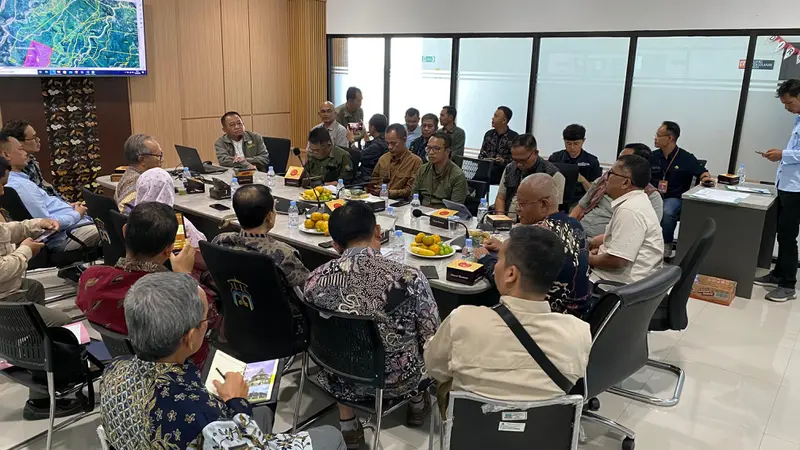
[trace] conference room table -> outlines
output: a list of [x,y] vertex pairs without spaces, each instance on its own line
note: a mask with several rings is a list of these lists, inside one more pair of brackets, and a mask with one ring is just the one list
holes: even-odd
[[[396,229],[403,231],[406,240],[404,262],[412,267],[435,266],[439,277],[429,281],[440,310],[440,316],[445,317],[456,307],[463,304],[488,305],[496,303],[499,295],[486,278],[479,279],[473,286],[446,281],[446,268],[458,255],[442,259],[429,259],[410,254],[407,250],[416,233],[439,234],[444,242],[462,241],[466,231],[460,224],[446,229],[431,226],[427,217],[415,218],[412,214],[413,207],[407,205],[393,209]],[[212,199],[209,192],[211,185],[206,184],[206,193],[175,195],[174,208],[188,218],[210,240],[219,233],[239,230],[230,199],[220,200]],[[309,234],[297,229],[290,229],[288,215],[278,213],[275,225],[269,235],[298,249],[305,265],[312,270],[322,264],[339,256],[333,248],[323,248],[318,244],[332,240],[329,236]],[[276,175],[272,189],[273,196],[299,201],[304,188],[285,186],[282,177]],[[97,179],[107,196],[112,196],[117,184],[107,176],[102,176]],[[229,184],[233,174],[230,170],[224,173],[203,176],[207,179],[217,178]],[[267,185],[267,174],[256,171],[253,182]],[[460,221],[471,230],[478,228],[477,220],[473,218],[468,221]],[[209,205],[220,204],[232,209],[220,211]],[[376,213],[381,221],[388,219],[388,214],[384,211]],[[430,213],[434,208],[420,207],[423,212]],[[499,233],[499,239],[506,239],[508,232]],[[181,180],[175,179],[176,187],[183,184]],[[370,200],[377,201],[381,200],[371,196]]]
[[706,218],[712,218],[716,223],[716,232],[712,246],[700,267],[700,274],[737,281],[736,296],[751,298],[757,268],[769,269],[771,265],[777,227],[777,196],[775,187],[761,184],[743,183],[738,186],[769,190],[766,194],[750,193],[744,198],[732,202],[728,197],[735,192],[720,184],[708,189],[700,184],[682,195],[682,203],[676,260],[680,261],[700,233]]

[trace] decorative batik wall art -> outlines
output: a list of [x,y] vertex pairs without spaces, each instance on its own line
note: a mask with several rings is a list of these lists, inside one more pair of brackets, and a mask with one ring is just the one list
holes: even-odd
[[54,185],[63,196],[71,201],[81,200],[81,188],[85,187],[98,193],[100,188],[95,179],[101,170],[94,83],[90,78],[42,78],[42,94],[45,110],[47,133],[50,150],[51,171]]

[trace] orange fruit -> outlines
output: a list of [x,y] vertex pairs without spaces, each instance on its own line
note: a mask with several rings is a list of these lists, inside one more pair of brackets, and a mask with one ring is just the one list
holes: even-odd
[[434,242],[434,238],[431,236],[425,236],[422,241],[426,246],[431,246]]
[[423,233],[418,233],[415,237],[415,242],[418,243],[422,243],[425,237],[425,234]]
[[432,235],[435,244],[437,244],[441,243],[441,237],[437,234],[436,234]]

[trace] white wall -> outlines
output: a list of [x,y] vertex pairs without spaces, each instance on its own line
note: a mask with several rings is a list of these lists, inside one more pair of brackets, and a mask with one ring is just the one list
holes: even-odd
[[327,34],[443,33],[595,31],[619,31],[642,30],[791,28],[798,27],[797,14],[791,14],[791,3],[784,0],[676,0],[669,2],[661,0],[508,0],[501,2],[482,0],[327,0]]

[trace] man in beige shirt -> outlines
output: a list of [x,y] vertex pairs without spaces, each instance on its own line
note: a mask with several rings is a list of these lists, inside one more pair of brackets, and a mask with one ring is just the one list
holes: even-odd
[[638,155],[627,155],[619,158],[609,172],[606,187],[606,194],[612,198],[612,216],[604,234],[593,238],[590,244],[589,264],[593,269],[592,280],[601,279],[626,284],[641,280],[659,269],[662,265],[664,250],[664,242],[660,223],[651,202],[644,189],[650,181],[650,162]]
[[[531,401],[555,398],[565,393],[545,372],[528,352],[497,312],[487,307],[461,306],[452,312],[426,346],[425,361],[428,374],[441,383],[452,381],[451,390],[462,390],[499,400],[518,401]],[[508,242],[500,250],[494,276],[502,301],[559,371],[572,383],[583,377],[587,366],[591,345],[590,327],[587,323],[571,315],[552,312],[545,296],[561,270],[565,253],[562,241],[552,232],[541,227],[523,226],[512,229]]]

